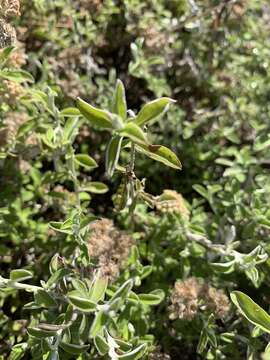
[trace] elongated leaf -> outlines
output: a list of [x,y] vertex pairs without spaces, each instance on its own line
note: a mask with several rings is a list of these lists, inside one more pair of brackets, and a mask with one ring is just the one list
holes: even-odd
[[104,356],[109,350],[109,346],[106,341],[105,338],[99,335],[97,335],[94,339],[94,343],[100,355]]
[[20,69],[16,70],[12,69],[5,69],[1,71],[0,72],[0,77],[2,77],[8,80],[15,81],[13,82],[21,83],[26,81],[30,82],[34,82],[34,79],[31,74],[25,71]]
[[32,336],[40,339],[48,337],[54,336],[56,335],[56,331],[52,330],[53,331],[40,329],[36,327],[29,327],[27,330],[29,334],[30,335]]
[[104,298],[108,283],[108,278],[105,277],[101,275],[101,274],[99,271],[94,279],[92,287],[90,291],[90,297],[91,301],[95,302],[99,302],[99,301],[104,299]]
[[71,107],[63,109],[60,113],[60,116],[71,117],[77,116],[76,117],[81,115],[80,111],[79,110],[79,109],[72,107]]
[[152,120],[156,119],[161,115],[166,112],[170,104],[175,102],[175,100],[166,97],[162,97],[164,98],[157,99],[143,106],[143,107],[140,111],[136,117],[135,122],[138,126],[142,126],[146,124],[148,122]]
[[154,290],[156,291],[148,294],[138,294],[139,299],[143,304],[148,305],[157,305],[161,303],[165,296],[164,292],[161,290]]
[[123,301],[126,299],[131,290],[133,286],[133,280],[131,279],[129,279],[116,291],[110,300],[109,304],[112,304],[114,301],[115,300],[119,298]]
[[118,79],[116,85],[116,87],[114,95],[113,108],[113,112],[117,114],[124,120],[126,119],[127,109],[126,98],[125,93],[125,89],[123,84],[121,80]]
[[139,126],[132,122],[128,122],[123,129],[119,131],[119,134],[128,138],[137,144],[147,145],[148,143],[148,141],[146,135],[143,131]]
[[49,308],[57,306],[57,304],[56,302],[49,293],[44,290],[39,290],[35,293],[34,298],[35,296],[35,303],[36,303],[40,306],[47,308]]
[[73,306],[84,312],[91,312],[95,310],[96,308],[96,303],[87,298],[84,297],[76,290],[69,292],[67,295],[70,302]]
[[141,145],[136,145],[136,150],[146,155],[154,160],[158,161],[170,167],[181,170],[182,166],[180,161],[174,152],[164,146],[160,145],[147,145],[149,146]]
[[112,129],[113,127],[112,123],[111,114],[107,111],[102,110],[94,107],[83,100],[79,98],[78,97],[77,103],[77,107],[83,116],[93,125],[98,127],[102,129]]
[[22,359],[26,350],[28,346],[28,344],[26,343],[21,343],[12,347],[12,350],[9,356],[8,360],[18,360]]
[[243,293],[239,291],[233,291],[231,294],[231,299],[234,304],[238,309],[243,316],[247,318],[250,322],[259,327],[263,330],[269,333],[270,333],[270,317],[268,313],[253,301],[250,297]]
[[97,167],[98,166],[96,162],[93,158],[86,154],[78,154],[74,156],[76,161],[79,165],[84,167],[88,169],[93,169]]
[[146,344],[141,344],[143,345],[140,345],[132,351],[128,353],[121,355],[118,356],[118,359],[121,360],[136,360],[141,358],[144,354],[146,350],[147,346]]
[[33,276],[32,272],[28,270],[24,269],[15,269],[10,272],[10,280],[20,282],[20,281],[24,281],[28,279],[31,279]]
[[107,192],[109,190],[107,185],[101,182],[91,182],[84,186],[82,190],[85,191],[89,191],[90,193],[99,194],[103,194]]
[[61,341],[59,344],[60,347],[66,352],[73,355],[78,355],[87,351],[88,350],[90,346],[88,345],[82,345],[72,344]]
[[115,169],[118,164],[121,148],[123,137],[119,136],[114,136],[109,143],[106,150],[106,171],[109,177],[112,177]]
[[96,313],[95,317],[90,330],[90,336],[91,338],[95,338],[101,331],[106,324],[106,323],[108,319],[108,315],[102,310],[100,310],[100,311]]

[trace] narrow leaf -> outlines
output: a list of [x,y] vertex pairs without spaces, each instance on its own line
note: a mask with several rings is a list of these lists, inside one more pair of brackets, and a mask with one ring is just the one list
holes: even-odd
[[118,164],[121,148],[123,137],[117,136],[116,136],[112,138],[107,147],[106,154],[106,171],[109,177],[112,177],[115,169]]
[[181,170],[182,166],[180,161],[174,152],[164,146],[160,145],[147,145],[149,146],[141,145],[136,145],[136,150],[159,162],[160,162],[170,167]]
[[137,144],[147,145],[148,143],[148,141],[146,135],[140,127],[133,122],[128,122],[123,129],[119,131],[120,134],[128,138]]
[[267,312],[254,302],[250,297],[243,293],[239,291],[233,291],[231,294],[231,299],[234,304],[238,309],[243,316],[247,318],[250,322],[259,327],[263,330],[269,333],[270,333],[270,317]]
[[92,169],[97,167],[98,166],[96,162],[93,158],[86,154],[78,154],[74,156],[77,163],[81,166],[82,166],[88,169]]
[[102,129],[112,129],[113,127],[112,123],[111,114],[107,111],[106,111],[96,108],[79,98],[78,97],[77,103],[77,107],[83,116],[93,125],[98,127]]
[[28,270],[24,269],[15,269],[10,272],[10,280],[20,282],[20,281],[24,281],[32,278],[33,276],[32,272]]
[[158,117],[166,112],[170,104],[175,102],[175,100],[166,97],[162,97],[164,98],[157,99],[143,106],[143,107],[140,111],[136,117],[135,122],[138,126],[142,126],[146,124],[146,123],[150,121],[158,118]]
[[124,120],[126,119],[127,109],[126,98],[125,93],[125,89],[123,84],[121,80],[118,79],[116,85],[116,87],[114,95],[113,108],[113,112],[117,114]]

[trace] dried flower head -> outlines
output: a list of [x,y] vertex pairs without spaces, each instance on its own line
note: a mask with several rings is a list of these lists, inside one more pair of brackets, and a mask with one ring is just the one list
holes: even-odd
[[17,102],[24,92],[24,88],[19,84],[13,81],[8,80],[4,80],[1,85],[0,90],[0,97],[1,101],[6,103],[11,106],[13,106],[17,104]]
[[187,218],[189,217],[189,211],[185,204],[185,201],[181,194],[177,193],[176,191],[170,190],[164,190],[162,194],[157,198],[156,205],[157,210],[158,210],[163,213],[179,213],[183,216]]
[[134,241],[131,236],[130,236],[124,232],[119,230],[114,226],[112,221],[108,219],[104,219],[94,222],[90,227],[90,231],[91,231],[88,243],[89,254],[92,258],[96,260],[98,266],[101,270],[104,276],[108,276],[111,280],[116,278],[118,276],[121,269],[125,264],[130,252],[131,247],[134,243]]
[[171,320],[178,319],[192,320],[197,314],[199,310],[213,312],[217,318],[223,318],[228,312],[230,307],[228,298],[224,292],[204,283],[193,277],[191,277],[183,281],[175,283],[174,289],[171,295],[171,304],[169,308],[170,318]]
[[169,317],[173,320],[178,318],[181,319],[192,320],[196,316],[199,309],[199,297],[201,289],[201,286],[196,278],[191,277],[184,281],[176,282],[174,289],[171,295],[171,305],[169,308],[170,315]]
[[103,4],[103,0],[78,0],[77,3],[78,8],[81,10],[90,11],[88,12],[94,13],[99,12],[101,9]]
[[167,34],[163,31],[157,28],[155,24],[154,23],[150,23],[140,31],[139,36],[143,37],[145,41],[144,42],[146,49],[149,53],[160,53],[160,52],[168,42],[168,38]]
[[224,292],[223,290],[219,290],[206,284],[202,287],[202,295],[201,295],[204,299],[208,310],[214,313],[219,318],[224,318],[228,312],[230,308],[230,304],[229,300],[227,296]]
[[9,24],[5,21],[2,19],[0,19],[0,48],[3,48],[12,45],[16,40],[16,32],[13,26]]
[[149,354],[149,358],[147,359],[152,360],[169,360],[171,359],[170,355],[166,354],[162,352],[161,351],[161,347],[159,346],[157,347],[156,347],[154,351]]
[[[21,125],[26,121],[27,121],[28,117],[26,114],[17,112],[10,112],[5,115],[4,122],[4,127],[1,131],[4,133],[3,140],[4,138],[3,145],[1,140],[1,146],[8,145],[6,144],[11,144],[15,139],[18,131]],[[37,139],[35,135],[29,135],[26,140],[25,145],[32,146],[36,146],[37,144]],[[0,136],[1,138],[1,134],[0,132]]]
[[[8,67],[15,68],[20,68],[27,63],[26,62],[27,57],[25,53],[25,49],[23,48],[22,44],[18,43],[16,45],[16,49],[11,53],[7,61],[7,63]],[[0,56],[3,51],[4,50],[0,50]]]
[[0,12],[3,17],[9,18],[15,16],[20,16],[20,0],[0,0]]

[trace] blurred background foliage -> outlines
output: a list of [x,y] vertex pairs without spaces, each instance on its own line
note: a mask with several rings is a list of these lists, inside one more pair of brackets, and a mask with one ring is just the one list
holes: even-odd
[[[51,220],[63,220],[74,202],[70,185],[53,176],[48,160],[39,154],[35,132],[42,133],[42,126],[49,121],[47,115],[30,106],[28,96],[33,88],[43,90],[49,86],[58,93],[57,104],[60,108],[74,105],[77,96],[100,107],[108,108],[111,99],[116,78],[120,78],[126,86],[128,107],[136,112],[143,103],[162,96],[169,96],[178,101],[154,128],[154,142],[169,146],[178,154],[184,165],[180,173],[138,155],[136,173],[139,178],[147,177],[146,190],[155,195],[161,194],[164,188],[173,189],[184,196],[190,217],[184,220],[169,214],[150,211],[142,204],[136,209],[134,234],[144,263],[153,265],[154,271],[142,285],[142,289],[163,288],[169,296],[176,280],[197,277],[225,292],[236,288],[244,291],[265,308],[269,307],[270,298],[269,275],[269,260],[260,263],[260,254],[270,254],[269,240],[270,216],[269,146],[270,48],[270,4],[265,0],[31,0],[21,0],[21,15],[11,19],[17,33],[17,49],[9,60],[10,66],[30,72],[35,80],[35,85],[22,85],[7,79],[0,84],[1,113],[0,145],[13,154],[1,159],[0,192],[0,238],[1,273],[8,273],[12,267],[28,266],[34,268],[37,278],[42,277],[52,255],[57,251],[67,256],[74,251],[68,242],[64,247],[46,225]],[[205,319],[197,318],[191,321],[169,320],[166,311],[170,301],[168,297],[164,303],[145,316],[144,323],[138,326],[142,334],[148,332],[153,333],[162,350],[154,359],[180,359],[206,358],[211,359],[256,359],[264,349],[266,338],[248,340],[250,328],[232,312],[225,320],[219,320],[213,327],[219,339],[216,347],[211,345],[206,353],[196,356],[196,348]],[[21,307],[24,301],[13,293],[1,297],[0,324],[0,351],[4,360],[11,346],[26,336],[23,322],[14,321],[24,317]],[[106,135],[83,124],[76,140],[76,148],[91,153],[101,166],[92,177],[95,181],[107,181],[103,170]],[[88,206],[98,215],[114,218],[120,228],[130,230],[126,215],[114,212],[110,192],[104,195],[93,196]],[[232,243],[240,254],[248,254],[260,244],[259,252],[240,263],[228,274],[209,266],[213,263],[234,261],[233,251],[227,251]],[[191,231],[206,239],[211,239],[211,245],[192,237]],[[226,253],[216,251],[215,244],[223,245]],[[225,337],[224,333],[230,333],[231,339]],[[5,302],[5,296],[9,296],[9,303]],[[112,186],[115,191],[118,179]]]

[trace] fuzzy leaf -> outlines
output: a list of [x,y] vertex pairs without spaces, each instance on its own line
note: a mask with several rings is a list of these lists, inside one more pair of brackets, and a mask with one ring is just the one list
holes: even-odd
[[181,170],[182,166],[180,161],[174,152],[164,146],[160,145],[147,145],[149,146],[141,145],[136,145],[136,149],[140,152],[146,155],[154,160],[158,161],[172,168]]
[[24,269],[15,269],[10,272],[10,280],[20,282],[20,281],[24,281],[32,278],[33,276],[32,272],[28,270]]
[[109,177],[112,177],[115,169],[118,164],[121,148],[123,137],[118,136],[114,136],[110,141],[107,147],[106,152],[106,171]]
[[121,134],[121,135],[126,137],[133,141],[134,143],[138,144],[147,145],[148,143],[148,141],[146,135],[140,127],[133,122],[128,122],[123,129],[118,132]]
[[166,112],[170,104],[175,102],[175,100],[166,97],[162,97],[164,98],[157,99],[148,103],[145,105],[143,107],[140,111],[136,117],[135,122],[138,126],[142,126],[149,122],[150,121],[158,118],[158,117]]
[[136,360],[141,358],[144,354],[146,350],[147,345],[145,344],[141,344],[143,345],[140,345],[132,351],[122,355],[119,355],[118,358],[120,360]]
[[101,182],[90,182],[81,190],[85,191],[89,191],[90,193],[99,194],[103,194],[107,192],[109,190],[107,185]]
[[231,294],[231,299],[234,304],[238,309],[243,316],[247,318],[250,322],[259,327],[263,330],[269,333],[270,333],[270,317],[268,313],[253,301],[250,297],[243,293],[239,291],[233,291]]
[[85,352],[89,349],[89,345],[82,345],[72,344],[61,341],[59,344],[60,347],[66,352],[73,355],[78,355]]
[[70,302],[73,306],[84,312],[90,312],[94,311],[96,307],[96,303],[85,297],[78,291],[76,290],[70,291],[67,295]]
[[83,116],[93,125],[98,127],[102,129],[113,129],[111,114],[107,111],[99,109],[89,104],[83,100],[79,98],[77,100],[77,107]]
[[97,167],[98,166],[96,162],[93,158],[86,154],[78,154],[74,156],[77,163],[81,166],[85,167],[87,169],[93,169]]
[[127,109],[126,98],[125,93],[125,89],[123,84],[121,80],[118,79],[116,85],[114,96],[113,107],[113,112],[118,115],[124,120],[126,119]]

